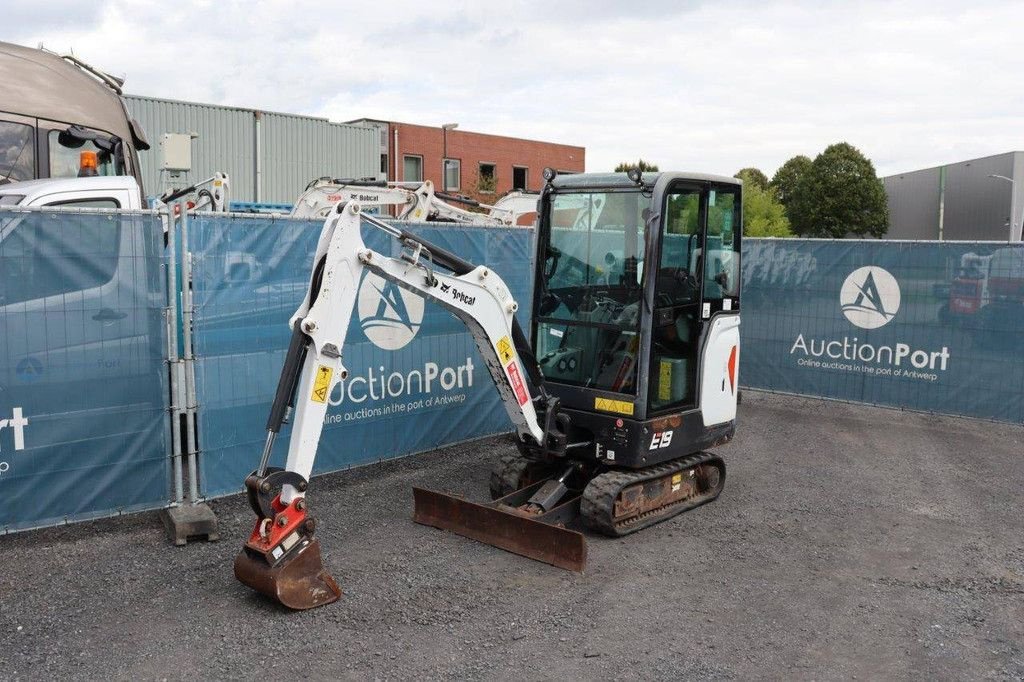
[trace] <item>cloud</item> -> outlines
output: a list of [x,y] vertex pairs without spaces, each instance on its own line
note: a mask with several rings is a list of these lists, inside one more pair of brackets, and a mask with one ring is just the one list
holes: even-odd
[[61,35],[75,30],[79,27],[94,27],[98,22],[106,3],[99,0],[84,1],[78,0],[47,0],[44,10],[38,0],[5,0],[2,12],[4,41],[21,43],[35,47],[44,36],[53,35]]
[[666,168],[728,173],[753,164],[769,173],[793,154],[815,155],[833,141],[850,141],[871,157],[882,174],[1024,148],[1024,94],[1016,85],[1024,63],[1019,36],[1024,10],[1019,2],[756,3],[752,2],[514,2],[499,6],[481,3],[184,2],[175,4],[113,0],[104,4],[66,3],[60,21],[34,17],[26,2],[14,2],[18,42],[67,49],[126,79],[131,93],[348,119],[367,117],[431,124],[458,120],[462,129],[586,145],[589,170],[606,170],[619,161],[643,156]]

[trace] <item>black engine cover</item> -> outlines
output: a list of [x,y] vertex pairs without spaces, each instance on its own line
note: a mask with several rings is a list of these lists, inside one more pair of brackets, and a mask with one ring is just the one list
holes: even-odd
[[700,412],[696,410],[642,421],[562,407],[570,417],[573,430],[569,442],[578,442],[590,436],[595,444],[589,448],[571,448],[566,452],[570,458],[588,461],[597,461],[609,466],[639,469],[682,457],[729,442],[735,434],[736,420],[710,427],[704,425]]

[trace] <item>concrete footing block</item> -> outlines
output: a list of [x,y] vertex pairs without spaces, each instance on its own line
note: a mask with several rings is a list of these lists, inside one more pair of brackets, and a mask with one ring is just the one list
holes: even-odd
[[219,540],[218,521],[212,509],[206,504],[185,504],[162,510],[161,515],[168,537],[176,546],[184,546],[189,539],[205,539],[210,542]]

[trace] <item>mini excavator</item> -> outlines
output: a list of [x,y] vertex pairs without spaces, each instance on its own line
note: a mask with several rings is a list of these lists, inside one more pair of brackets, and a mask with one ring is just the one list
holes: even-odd
[[[347,376],[342,354],[360,279],[367,270],[447,309],[468,327],[512,423],[517,454],[504,456],[490,474],[491,502],[478,503],[436,491],[414,488],[415,521],[451,531],[561,568],[583,571],[587,548],[579,525],[613,537],[629,534],[715,499],[724,487],[725,462],[707,449],[730,442],[735,432],[738,389],[740,298],[741,183],[733,178],[693,173],[559,174],[546,168],[538,208],[533,304],[528,336],[515,317],[519,306],[496,271],[472,264],[406,230],[362,213],[356,201],[339,202],[324,221],[306,295],[290,322],[292,335],[269,418],[262,461],[244,483],[258,521],[234,564],[236,578],[292,609],[314,608],[339,599],[340,589],[324,566],[306,495],[331,390]],[[388,257],[363,245],[362,225],[383,231],[401,243],[401,257]],[[285,468],[269,467],[276,435],[289,419],[292,425]]]

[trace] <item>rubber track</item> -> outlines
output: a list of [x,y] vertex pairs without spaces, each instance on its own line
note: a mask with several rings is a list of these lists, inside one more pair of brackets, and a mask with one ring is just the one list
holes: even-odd
[[[545,476],[544,465],[526,458],[519,454],[503,455],[491,471],[489,487],[492,499],[497,499],[516,491],[524,486],[524,475],[530,473],[534,474],[526,484],[532,483]],[[529,472],[530,467],[534,467],[534,472]]]
[[[585,525],[604,534],[615,537],[623,536],[652,525],[713,500],[720,494],[724,486],[726,474],[724,460],[710,452],[701,452],[666,463],[634,471],[612,471],[601,474],[592,479],[584,491],[581,502],[581,515]],[[614,504],[621,491],[630,485],[689,470],[701,464],[711,464],[719,470],[719,479],[717,487],[702,494],[681,500],[662,508],[653,510],[618,523],[613,522]]]

